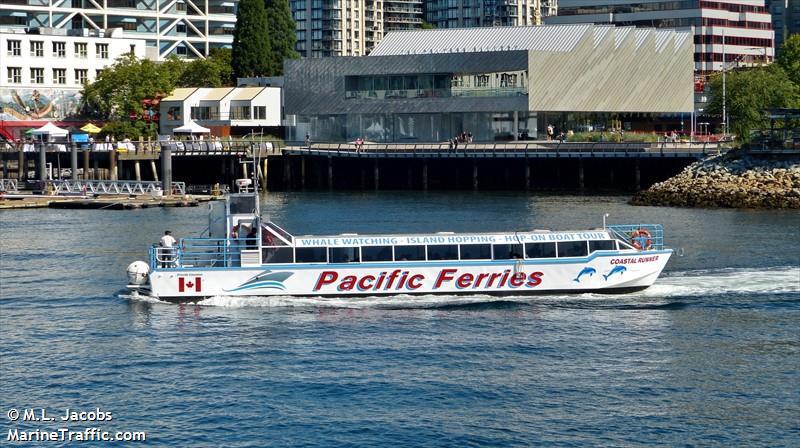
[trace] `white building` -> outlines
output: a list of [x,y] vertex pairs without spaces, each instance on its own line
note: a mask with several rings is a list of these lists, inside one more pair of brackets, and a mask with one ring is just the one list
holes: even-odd
[[236,21],[236,7],[238,0],[1,0],[0,4],[0,26],[26,28],[50,27],[64,30],[124,28],[126,38],[145,39],[151,59],[163,59],[173,54],[192,58],[206,56],[212,48],[229,48],[233,40],[233,31]]
[[126,39],[121,29],[98,30],[76,30],[69,32],[63,29],[41,28],[32,30],[16,29],[0,30],[0,122],[0,133],[12,135],[15,139],[19,137],[18,129],[9,129],[35,126],[42,120],[62,120],[76,114],[80,103],[80,93],[85,83],[94,81],[101,70],[112,63],[121,55],[132,52],[139,58],[144,58],[146,51],[145,41],[140,39]]
[[628,26],[666,28],[694,28],[695,70],[702,73],[722,70],[723,66],[752,63],[766,63],[774,58],[774,36],[770,14],[766,9],[764,0],[668,1],[659,0],[559,0],[558,16],[544,18],[547,24],[573,24],[577,23],[614,24]]
[[212,130],[215,135],[240,135],[264,128],[275,128],[281,126],[281,89],[277,87],[226,87],[224,88],[178,88],[170,95],[162,99],[159,106],[160,114],[159,121],[161,134],[171,134],[173,129],[193,121]]

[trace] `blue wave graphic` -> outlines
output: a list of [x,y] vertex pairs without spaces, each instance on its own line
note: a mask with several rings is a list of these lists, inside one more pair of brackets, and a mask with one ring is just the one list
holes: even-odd
[[290,272],[274,272],[267,270],[259,274],[258,274],[236,288],[229,290],[224,290],[227,292],[232,292],[256,289],[275,289],[285,291],[286,287],[282,282],[294,274]]

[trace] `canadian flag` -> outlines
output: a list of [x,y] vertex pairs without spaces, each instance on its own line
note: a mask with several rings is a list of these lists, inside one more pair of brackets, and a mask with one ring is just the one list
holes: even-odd
[[201,277],[195,277],[193,281],[190,279],[183,277],[178,277],[178,288],[179,292],[185,292],[187,289],[190,290],[194,289],[195,292],[201,292],[202,286]]

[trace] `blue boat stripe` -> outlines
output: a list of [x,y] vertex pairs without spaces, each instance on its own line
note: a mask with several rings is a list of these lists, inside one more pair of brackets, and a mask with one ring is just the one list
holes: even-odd
[[341,263],[335,264],[317,263],[266,264],[250,267],[212,267],[170,268],[156,269],[153,271],[171,271],[190,272],[216,270],[262,270],[267,269],[276,270],[337,269],[356,268],[417,268],[450,266],[457,267],[492,265],[512,266],[520,261],[524,265],[576,264],[583,264],[600,257],[637,257],[653,255],[669,254],[673,253],[673,249],[644,251],[633,253],[624,253],[613,251],[596,251],[586,257],[574,258],[553,258],[532,260],[524,259],[490,260],[484,260],[466,261],[462,260],[403,262],[379,262]]

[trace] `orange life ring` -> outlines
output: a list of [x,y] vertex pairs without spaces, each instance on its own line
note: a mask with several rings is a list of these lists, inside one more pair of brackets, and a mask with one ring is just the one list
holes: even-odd
[[652,246],[652,238],[650,232],[644,229],[638,229],[631,234],[631,240],[632,246],[638,250],[649,250]]

